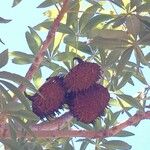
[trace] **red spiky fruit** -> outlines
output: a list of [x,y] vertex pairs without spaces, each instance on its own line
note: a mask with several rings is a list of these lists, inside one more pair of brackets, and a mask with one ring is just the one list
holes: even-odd
[[110,97],[110,95],[107,89],[101,85],[96,84],[84,91],[76,93],[76,96],[69,94],[73,96],[68,96],[68,102],[67,100],[70,110],[74,117],[76,117],[78,121],[80,121],[84,123],[92,123],[97,117],[102,116],[103,113],[108,104]]
[[37,93],[36,93],[32,96],[27,96],[32,102],[32,108],[34,113],[41,118],[42,118],[54,115],[54,112],[59,110],[58,109],[64,104],[65,89],[64,91],[63,82],[63,77],[60,77],[57,76],[49,78],[48,79],[39,89]]
[[83,61],[79,58],[73,58],[78,60],[79,64],[72,68],[69,73],[68,73],[64,79],[64,83],[67,89],[69,89],[69,90],[77,92],[80,91],[87,89],[102,77],[102,70],[100,66],[98,64],[89,62],[85,62]]

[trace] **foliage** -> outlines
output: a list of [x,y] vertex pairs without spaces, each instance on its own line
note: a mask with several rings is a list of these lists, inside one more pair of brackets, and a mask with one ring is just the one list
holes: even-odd
[[[70,0],[68,13],[63,19],[55,36],[52,42],[47,49],[43,60],[38,71],[34,74],[32,82],[25,78],[17,74],[4,71],[0,71],[0,120],[8,125],[11,133],[11,139],[0,139],[1,142],[12,150],[17,149],[27,150],[58,149],[70,150],[75,148],[73,143],[81,142],[80,150],[85,150],[91,143],[98,150],[126,150],[131,149],[131,145],[121,140],[110,140],[109,138],[97,139],[87,139],[86,137],[78,140],[70,138],[53,138],[43,139],[39,137],[35,137],[30,128],[30,124],[36,124],[40,119],[32,112],[31,103],[17,87],[21,84],[25,85],[29,92],[36,92],[39,86],[39,80],[44,79],[42,68],[45,67],[51,73],[50,77],[59,74],[66,74],[72,66],[72,59],[77,56],[89,61],[94,62],[102,66],[104,73],[104,77],[101,83],[108,88],[111,94],[110,106],[106,111],[104,118],[99,118],[92,124],[86,124],[73,120],[68,124],[69,128],[76,128],[88,130],[97,130],[108,129],[118,124],[120,117],[126,114],[130,118],[134,113],[140,111],[146,111],[147,105],[146,100],[149,99],[148,92],[150,88],[143,74],[143,68],[147,67],[150,68],[150,52],[144,52],[145,48],[149,49],[150,41],[150,2],[145,0],[116,0],[112,1],[76,0]],[[53,17],[58,9],[61,9],[62,5],[62,0],[45,0],[36,8],[47,8],[48,18],[44,21],[33,27],[29,27],[29,31],[24,34],[31,53],[29,54],[25,52],[4,50],[0,55],[0,68],[5,67],[7,64],[10,57],[12,58],[12,62],[17,65],[28,65],[32,63],[42,44],[43,39],[39,35],[40,32],[47,32],[52,26],[54,21]],[[145,86],[144,97],[139,96],[135,97],[128,95],[128,91],[123,90],[127,85],[136,86],[135,78]],[[23,133],[29,133],[33,136],[32,140],[25,137],[17,138],[18,125]],[[122,137],[133,136],[134,134],[123,129],[121,132],[115,135],[115,137]],[[10,20],[0,17],[0,23],[8,23]],[[22,0],[14,0],[12,7],[14,7],[19,4]],[[14,95],[18,100],[14,102]],[[68,110],[67,106],[65,106],[64,110]]]

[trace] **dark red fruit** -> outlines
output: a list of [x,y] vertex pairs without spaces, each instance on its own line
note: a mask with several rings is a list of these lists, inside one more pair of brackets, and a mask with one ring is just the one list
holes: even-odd
[[[69,89],[69,90],[77,92],[80,91],[87,89],[97,81],[101,78],[102,74],[102,70],[101,68],[98,64],[89,62],[85,62],[80,59],[78,60],[79,64],[70,70],[70,71],[66,76],[64,80],[64,83],[67,89]],[[74,58],[77,59],[79,58]]]
[[48,117],[53,115],[55,111],[59,111],[58,110],[64,103],[65,89],[64,91],[63,84],[63,78],[61,77],[56,76],[48,79],[39,89],[37,93],[36,93],[32,96],[27,96],[32,102],[32,106],[33,112],[41,118]]
[[103,113],[108,104],[110,97],[110,95],[107,89],[101,85],[96,84],[84,91],[76,93],[76,96],[71,93],[70,94],[68,97],[68,101],[67,102],[69,106],[70,110],[74,117],[78,118],[76,119],[78,120],[85,123],[92,123],[97,117],[102,116]]

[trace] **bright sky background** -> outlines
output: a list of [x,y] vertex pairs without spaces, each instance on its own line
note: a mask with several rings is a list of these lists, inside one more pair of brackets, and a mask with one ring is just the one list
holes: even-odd
[[[0,44],[0,52],[8,48],[9,50],[14,51],[20,51],[28,53],[30,53],[25,37],[25,33],[28,29],[28,25],[32,27],[41,22],[41,21],[46,19],[47,18],[43,16],[43,12],[44,12],[49,9],[48,8],[44,9],[39,9],[35,8],[44,0],[35,0],[27,1],[29,0],[24,0],[17,6],[13,8],[11,8],[13,0],[1,0],[0,3],[0,17],[2,17],[6,19],[12,19],[11,23],[5,24],[0,24],[0,37],[5,44],[5,45]],[[137,127],[130,127],[125,129],[132,132],[136,135],[131,137],[125,138],[120,138],[121,140],[126,141],[131,145],[133,146],[131,150],[148,150],[150,146],[150,141],[149,143],[150,137],[149,131],[150,127],[150,120],[145,120],[140,123]],[[28,67],[20,66],[12,64],[10,60],[9,65],[3,69],[8,71],[17,73],[24,76],[26,72],[28,69]],[[133,95],[145,88],[144,86],[143,88],[143,84],[139,83],[138,86],[134,87],[133,86],[129,86],[125,89],[127,93]],[[150,79],[149,77],[150,73],[150,69],[148,68],[147,67],[144,71],[150,85]],[[90,146],[87,150],[91,150]]]

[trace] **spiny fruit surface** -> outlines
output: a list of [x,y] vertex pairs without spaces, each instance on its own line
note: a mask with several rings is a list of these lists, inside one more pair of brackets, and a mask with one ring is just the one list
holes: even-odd
[[58,109],[64,104],[64,99],[65,91],[63,87],[63,78],[61,77],[56,76],[48,79],[39,89],[37,93],[36,93],[32,96],[27,96],[32,102],[32,108],[34,113],[41,118],[42,118],[54,115],[54,112],[59,110]]
[[96,84],[84,91],[76,93],[76,96],[71,94],[68,97],[67,103],[68,103],[70,110],[74,117],[76,117],[78,121],[80,121],[86,123],[92,123],[97,117],[102,116],[103,113],[108,104],[110,97],[110,95],[107,89],[101,85]]
[[101,78],[102,74],[102,70],[100,66],[98,64],[89,62],[80,61],[78,65],[72,68],[69,73],[68,73],[64,79],[64,83],[66,88],[72,91],[79,92],[77,91],[81,91],[87,89],[97,81]]

